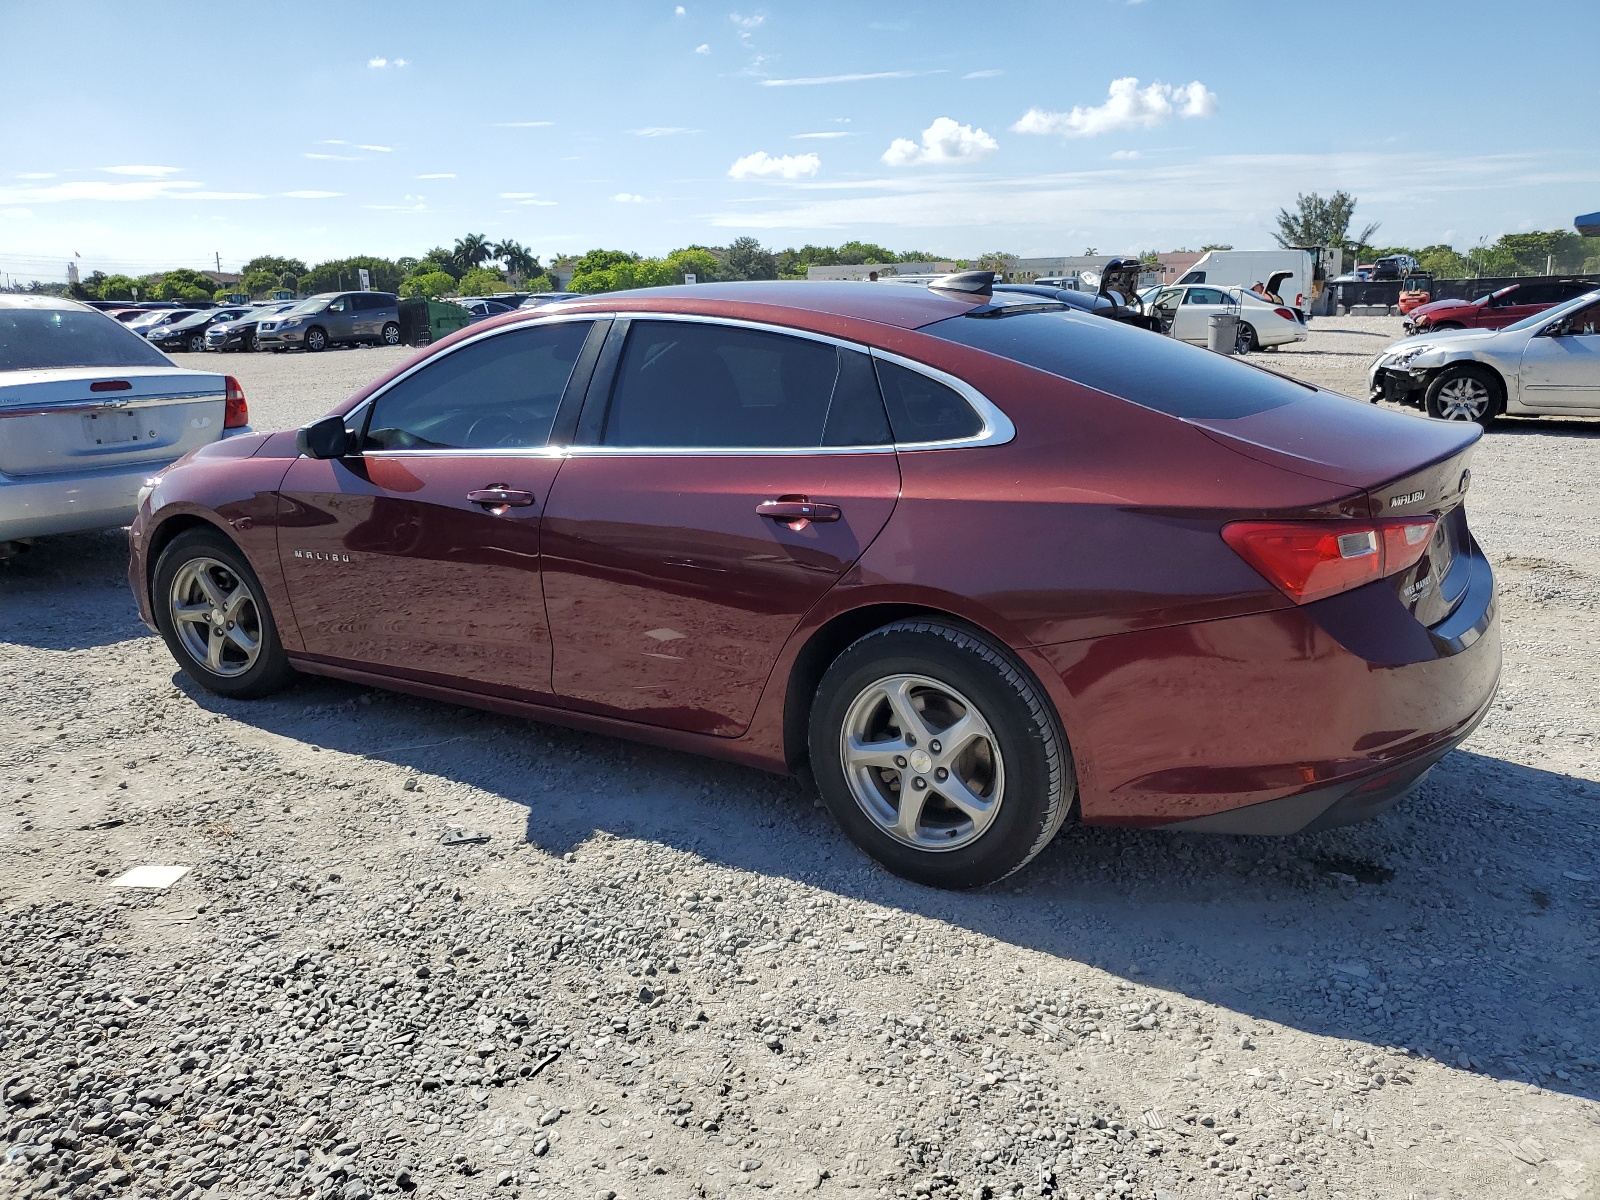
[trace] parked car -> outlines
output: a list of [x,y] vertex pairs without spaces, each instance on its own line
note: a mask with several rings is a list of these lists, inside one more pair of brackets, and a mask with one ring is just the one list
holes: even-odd
[[397,295],[390,293],[367,291],[319,294],[302,301],[293,308],[259,323],[257,333],[258,348],[276,350],[301,349],[317,353],[330,346],[361,344],[400,345],[401,335]]
[[1474,300],[1442,299],[1418,306],[1406,315],[1405,327],[1408,334],[1470,328],[1493,329],[1503,328],[1551,307],[1587,293],[1595,287],[1593,281],[1571,280],[1509,285]]
[[209,326],[206,331],[204,348],[209,351],[246,351],[259,349],[256,333],[260,321],[267,317],[286,312],[297,305],[298,301],[280,301],[253,307],[230,319],[223,319]]
[[130,578],[142,615],[197,684],[232,698],[265,696],[305,671],[812,776],[845,832],[889,869],[927,884],[967,888],[1000,879],[1039,853],[1070,814],[1093,824],[1279,834],[1364,819],[1402,798],[1488,711],[1501,663],[1492,570],[1469,532],[1462,500],[1476,430],[1368,406],[1087,313],[999,291],[841,283],[748,282],[613,293],[492,319],[432,346],[305,427],[198,453],[159,477],[130,532]]
[[1593,290],[1566,303],[1542,310],[1500,330],[1460,330],[1411,336],[1389,346],[1369,367],[1369,394],[1374,401],[1386,399],[1422,408],[1432,417],[1490,425],[1501,415],[1600,416],[1600,290]]
[[245,396],[232,377],[180,368],[126,326],[75,302],[48,297],[0,295],[0,558],[38,536],[119,526],[133,519],[139,490],[150,475],[190,451],[220,438],[250,434]]
[[194,313],[181,319],[152,328],[146,335],[151,343],[164,350],[197,353],[205,351],[207,333],[211,327],[221,322],[235,320],[250,312],[249,308],[215,308]]
[[169,325],[194,314],[198,310],[179,308],[169,309],[148,310],[144,315],[127,322],[127,327],[146,337],[152,330]]
[[1374,280],[1397,279],[1405,277],[1420,270],[1420,264],[1414,256],[1407,254],[1382,255],[1372,263],[1370,278]]
[[1233,313],[1237,318],[1236,347],[1237,353],[1249,353],[1259,349],[1273,349],[1307,338],[1304,313],[1245,288],[1220,288],[1207,285],[1175,285],[1161,289],[1152,308],[1171,337],[1203,347],[1208,341],[1209,317],[1219,313]]
[[468,323],[476,323],[494,316],[498,316],[515,310],[515,306],[508,305],[497,301],[479,298],[461,298],[453,302],[463,308],[470,314]]
[[1310,308],[1312,298],[1318,293],[1319,251],[1309,248],[1282,248],[1268,251],[1214,250],[1206,253],[1176,281],[1177,285],[1203,284],[1215,288],[1249,288],[1259,283],[1278,296],[1286,306],[1304,312]]

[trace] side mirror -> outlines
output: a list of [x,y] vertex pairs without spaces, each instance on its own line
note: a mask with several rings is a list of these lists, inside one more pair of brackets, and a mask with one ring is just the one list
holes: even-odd
[[299,429],[296,436],[296,448],[299,453],[315,459],[330,459],[343,457],[355,451],[354,439],[346,429],[343,416],[337,414],[324,417]]

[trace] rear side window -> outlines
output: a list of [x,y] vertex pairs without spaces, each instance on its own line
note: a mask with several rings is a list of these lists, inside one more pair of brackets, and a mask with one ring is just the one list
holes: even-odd
[[402,449],[517,449],[546,445],[566,384],[590,327],[590,322],[564,322],[498,334],[441,356],[380,395],[374,403],[363,448],[376,451]]
[[952,317],[922,328],[918,331],[975,348],[1174,416],[1199,419],[1230,419],[1266,411],[1303,399],[1310,388],[1282,377],[1148,331],[1136,329],[1105,318],[1066,312],[1035,312],[995,318]]
[[882,403],[873,384],[870,359],[863,353],[799,337],[715,323],[640,320],[633,323],[618,371],[600,443],[633,448],[729,448],[782,449],[885,444],[891,441]]
[[964,398],[952,388],[919,372],[879,358],[875,365],[896,442],[904,444],[949,441],[978,435],[983,429],[982,420]]
[[172,366],[169,359],[137,333],[100,312],[66,309],[29,309],[0,307],[0,370],[31,370],[76,367]]

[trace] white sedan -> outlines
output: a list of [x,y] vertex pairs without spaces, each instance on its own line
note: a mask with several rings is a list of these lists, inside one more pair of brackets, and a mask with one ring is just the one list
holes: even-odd
[[144,481],[192,450],[226,436],[250,433],[245,395],[232,377],[176,367],[164,354],[116,320],[76,302],[49,297],[0,295],[0,560],[38,536],[115,527],[131,522]]
[[1440,419],[1475,422],[1487,427],[1500,415],[1600,416],[1600,289],[1536,313],[1499,330],[1471,329],[1429,332],[1405,338],[1389,346],[1369,366],[1369,389],[1373,402],[1384,399],[1424,408],[1428,415]]
[[1226,288],[1196,284],[1162,288],[1148,309],[1161,317],[1168,333],[1176,339],[1203,346],[1207,344],[1209,316],[1230,312],[1238,318],[1236,349],[1241,354],[1307,339],[1307,329],[1303,319],[1290,307],[1276,303],[1248,289],[1237,287]]

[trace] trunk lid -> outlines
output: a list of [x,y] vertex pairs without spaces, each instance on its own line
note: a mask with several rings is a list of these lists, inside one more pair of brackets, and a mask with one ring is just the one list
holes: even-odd
[[0,372],[0,475],[19,477],[129,467],[144,463],[166,463],[221,436],[225,414],[226,376],[171,367],[134,366],[115,368],[61,368]]
[[1373,517],[1392,518],[1431,515],[1437,519],[1433,534],[1421,559],[1409,569],[1386,578],[1407,610],[1423,625],[1430,627],[1449,617],[1466,592],[1471,571],[1470,539],[1463,502],[1471,480],[1469,463],[1476,446],[1469,445],[1461,451],[1366,492]]

